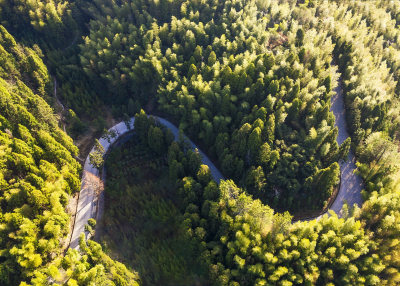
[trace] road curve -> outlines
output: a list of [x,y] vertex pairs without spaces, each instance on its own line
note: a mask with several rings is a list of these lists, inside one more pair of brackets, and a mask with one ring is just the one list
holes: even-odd
[[[99,176],[99,171],[89,163],[89,154],[86,159],[83,171],[82,182],[73,232],[71,237],[70,248],[79,249],[79,236],[83,231],[87,237],[88,232],[85,232],[85,226],[90,218],[94,218],[101,219],[102,211],[97,212],[99,201],[99,195],[103,180]],[[363,188],[363,182],[360,176],[357,175],[353,172],[356,170],[355,157],[351,149],[346,161],[340,163],[341,175],[341,180],[339,192],[335,200],[330,209],[340,216],[343,205],[346,201],[351,206],[355,205],[362,206],[362,201],[361,192]],[[335,116],[335,125],[339,129],[337,140],[338,144],[342,144],[349,136],[347,132],[347,127],[345,115],[345,109],[342,89],[340,83],[335,90],[335,94],[332,98],[331,110]],[[113,131],[118,135],[114,138],[109,138],[109,140],[102,138],[99,140],[106,152],[110,149],[111,145],[117,141],[120,136],[134,129],[134,116],[129,121],[129,127],[122,121],[108,130]],[[217,182],[224,179],[222,174],[205,154],[189,139],[185,137],[192,149],[198,149],[201,156],[203,164],[208,165],[212,175]],[[174,135],[177,141],[179,137],[179,129],[169,121],[160,117],[154,116],[160,123],[168,128]],[[322,214],[317,219],[322,218]],[[90,153],[94,151],[93,148]],[[303,220],[310,220],[311,218]]]
[[[355,174],[356,166],[355,164],[356,160],[353,152],[350,148],[346,161],[339,162],[341,174],[340,175],[341,179],[340,182],[339,191],[333,203],[327,211],[316,217],[311,217],[300,220],[301,221],[320,220],[329,210],[333,210],[339,217],[343,217],[341,211],[346,202],[350,208],[356,205],[361,207],[363,202],[361,192],[364,188],[364,184],[362,179],[359,175]],[[338,129],[337,143],[340,145],[349,137],[350,137],[347,131],[347,126],[344,101],[343,92],[340,79],[338,85],[335,89],[335,93],[331,100],[331,110],[335,117],[335,125]]]
[[[73,249],[79,249],[79,236],[84,231],[86,238],[88,234],[85,230],[85,226],[90,218],[95,218],[99,219],[101,216],[102,210],[99,211],[100,215],[97,215],[98,206],[103,203],[99,199],[102,187],[102,180],[97,169],[90,164],[89,155],[88,155],[85,161],[82,178],[81,190],[80,192],[74,226],[69,247]],[[117,136],[113,138],[106,139],[102,138],[98,140],[103,147],[106,153],[110,148],[118,139],[118,138],[134,129],[134,117],[132,117],[129,122],[129,127],[123,122],[118,123],[108,130],[110,131],[114,131]],[[224,179],[221,173],[211,161],[191,140],[186,137],[184,137],[190,145],[192,149],[198,149],[201,156],[203,164],[208,165],[212,176],[218,182]],[[179,129],[169,121],[160,117],[154,116],[160,123],[168,128],[173,134],[177,141],[179,137]],[[90,152],[91,154],[94,150],[94,146]]]
[[[330,208],[332,210],[340,216],[341,216],[340,212],[345,202],[347,202],[350,207],[356,204],[361,207],[363,201],[361,193],[364,187],[362,178],[358,175],[354,173],[356,169],[354,152],[350,149],[346,162],[340,162],[341,175],[341,179],[339,192],[335,200]],[[340,146],[349,136],[347,129],[347,125],[345,115],[345,109],[342,86],[339,79],[339,83],[335,90],[335,94],[331,100],[331,110],[335,116],[335,124],[338,128],[338,134],[337,141]]]
[[[190,139],[185,136],[185,138],[190,145],[192,149],[197,149],[200,154],[202,159],[202,163],[208,166],[213,177],[215,181],[219,182],[219,181],[224,179],[223,175],[222,174],[207,156],[207,155],[198,148],[197,147]],[[167,120],[156,116],[154,116],[161,124],[165,126],[174,134],[176,142],[178,140],[179,134],[179,130],[177,127]]]

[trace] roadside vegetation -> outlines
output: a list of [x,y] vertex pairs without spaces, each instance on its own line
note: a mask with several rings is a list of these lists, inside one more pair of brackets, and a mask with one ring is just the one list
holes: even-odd
[[[360,222],[351,217],[339,219],[333,212],[330,217],[324,216],[320,221],[300,222],[292,224],[290,213],[280,214],[275,212],[259,200],[255,200],[231,180],[223,181],[219,186],[213,179],[208,166],[202,165],[200,155],[188,148],[184,141],[174,142],[167,140],[168,134],[142,112],[135,118],[135,132],[131,141],[113,151],[107,159],[106,168],[113,170],[107,175],[106,198],[106,213],[104,217],[104,242],[112,255],[136,269],[143,285],[176,285],[267,285],[279,282],[285,285],[298,284],[336,285],[359,284],[373,285],[379,281],[379,274],[384,267],[374,252],[374,243],[370,241]],[[154,149],[155,142],[163,142],[163,147]],[[157,140],[153,137],[154,132],[160,134]],[[162,153],[156,150],[166,150],[168,145],[168,152]]]
[[[251,0],[157,0],[78,0],[4,0],[0,5],[0,285],[45,285],[57,283],[67,285],[121,285],[156,284],[165,279],[172,285],[207,281],[213,285],[394,285],[400,283],[399,243],[400,229],[399,144],[400,116],[400,7],[397,1]],[[86,150],[90,142],[115,120],[123,120],[138,113],[135,123],[136,141],[113,151],[107,159],[107,203],[103,242],[107,254],[127,264],[128,268],[108,256],[95,241],[82,242],[81,250],[67,250],[70,218],[65,211],[69,198],[80,189],[80,167],[76,160],[79,150],[58,125],[59,115],[67,125],[66,131]],[[365,183],[361,208],[345,206],[340,218],[333,214],[318,221],[291,223],[291,215],[305,210],[318,211],[326,205],[339,180],[339,159],[344,158],[350,145],[355,152],[358,170]],[[174,122],[212,158],[227,179],[218,185],[196,153],[189,150],[183,142],[172,142],[172,136],[140,110],[163,116]],[[330,101],[339,78],[344,90],[347,121],[351,138],[339,146]],[[58,95],[66,109],[55,114],[54,77],[57,81]],[[92,158],[101,165],[104,159]]]
[[204,278],[207,269],[200,259],[196,243],[190,240],[184,222],[183,214],[179,208],[174,180],[170,180],[167,160],[166,143],[162,142],[164,151],[160,152],[159,146],[151,148],[156,141],[151,135],[155,133],[163,134],[159,127],[153,127],[148,133],[143,143],[136,134],[122,146],[111,151],[107,158],[106,167],[107,172],[104,222],[102,228],[104,234],[100,239],[101,243],[106,245],[113,257],[117,258],[137,271],[144,285],[205,285]]

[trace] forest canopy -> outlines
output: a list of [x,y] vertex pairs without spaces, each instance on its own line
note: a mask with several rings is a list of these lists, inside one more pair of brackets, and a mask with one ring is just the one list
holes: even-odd
[[80,189],[80,180],[79,176],[80,166],[74,158],[79,151],[72,141],[58,126],[58,120],[52,109],[45,101],[50,82],[50,78],[46,67],[35,50],[16,43],[15,39],[8,33],[4,27],[0,26],[0,46],[2,62],[0,73],[1,77],[0,84],[0,186],[1,190],[0,203],[0,258],[2,262],[0,268],[0,284],[13,285],[32,276],[34,271],[50,262],[52,257],[60,255],[65,237],[69,230],[69,217],[65,211],[69,196]]
[[130,1],[117,4],[112,1],[99,1],[91,10],[96,19],[90,22],[90,32],[81,46],[81,63],[89,77],[106,85],[113,92],[106,95],[105,102],[116,103],[125,101],[130,98],[144,103],[154,97],[158,103],[158,109],[177,121],[185,133],[206,147],[207,153],[215,158],[224,174],[240,183],[249,192],[277,209],[296,211],[303,207],[321,209],[334,190],[332,184],[325,184],[321,177],[331,177],[334,186],[338,180],[338,172],[334,162],[345,156],[342,148],[336,142],[337,130],[334,126],[334,115],[329,111],[332,92],[332,78],[338,77],[331,64],[334,45],[328,32],[319,33],[313,28],[304,31],[301,25],[294,20],[285,25],[285,14],[274,15],[263,12],[255,2],[236,1],[172,2],[166,13],[159,13],[169,1],[161,1],[158,6],[150,2]]
[[[0,7],[0,285],[156,285],[163,277],[184,283],[177,272],[199,266],[197,276],[212,285],[396,285],[400,283],[399,243],[400,229],[399,145],[400,127],[400,6],[397,1],[253,0],[126,0],[122,1],[106,0],[2,0]],[[67,250],[72,216],[66,211],[69,200],[80,190],[81,160],[110,122],[125,121],[134,115],[136,143],[117,148],[105,159],[102,152],[92,157],[98,168],[113,166],[105,195],[112,200],[106,212],[109,230],[134,229],[142,225],[141,231],[113,237],[128,246],[137,240],[144,243],[130,248],[121,265],[112,245],[82,239],[80,250]],[[345,205],[338,215],[332,212],[318,220],[292,222],[292,216],[307,211],[318,213],[329,207],[340,185],[342,163],[350,153],[355,154],[357,174],[363,178],[362,206]],[[212,179],[209,167],[201,163],[201,157],[181,140],[173,143],[173,136],[151,114],[161,116],[173,122],[207,154],[227,179],[219,184]],[[332,97],[343,91],[345,117],[350,137],[338,144],[339,129],[332,109]],[[172,232],[170,243],[185,242],[186,255],[179,255],[176,248],[157,242],[155,249],[148,245],[148,236],[162,230],[164,235]],[[146,261],[136,257],[150,253],[155,256]],[[146,182],[139,186],[132,183],[133,178]],[[168,267],[161,268],[159,262],[168,261]]]

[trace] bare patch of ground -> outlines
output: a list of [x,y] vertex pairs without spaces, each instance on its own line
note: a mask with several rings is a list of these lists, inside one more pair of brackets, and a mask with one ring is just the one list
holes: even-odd
[[70,197],[70,198],[68,203],[66,207],[66,213],[70,215],[70,219],[68,235],[63,239],[62,244],[62,251],[64,251],[68,248],[74,227],[76,212],[79,196],[79,192],[74,194]]
[[[96,138],[100,137],[103,131],[103,130],[99,131],[93,126],[93,122],[91,122],[88,127],[88,128],[84,134],[80,135],[74,140],[74,144],[79,148],[79,154],[78,161],[83,165],[94,144]],[[101,110],[101,114],[104,114],[104,119],[106,123],[106,127],[105,128],[109,129],[117,123],[118,123],[113,117],[110,111],[106,109],[105,110]]]

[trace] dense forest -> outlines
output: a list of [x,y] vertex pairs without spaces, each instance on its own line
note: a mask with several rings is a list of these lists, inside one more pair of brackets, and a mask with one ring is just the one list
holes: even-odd
[[[68,244],[69,216],[65,211],[70,195],[80,189],[79,172],[81,168],[79,164],[74,158],[78,153],[77,147],[73,145],[73,141],[58,126],[57,116],[46,102],[51,89],[50,78],[46,67],[40,57],[41,53],[37,45],[32,48],[18,44],[5,28],[0,26],[0,38],[2,63],[0,72],[1,76],[0,109],[0,187],[1,191],[0,204],[0,285],[19,285],[21,281],[31,281],[36,285],[43,285],[53,281],[68,281],[69,285],[80,285],[108,281],[133,281],[137,278],[123,266],[113,261],[103,252],[98,244],[90,241],[82,249],[81,253],[69,250],[65,257],[62,252]],[[48,280],[50,274],[53,280]]]
[[[202,285],[396,285],[400,283],[400,189],[399,185],[400,91],[400,5],[397,1],[253,0],[92,0],[3,0],[0,6],[0,285]],[[87,226],[91,233],[100,227],[98,242],[82,238],[79,250],[68,249],[73,214],[67,212],[69,200],[80,191],[81,158],[97,136],[115,120],[125,120],[136,114],[133,138],[106,156],[106,210],[104,220]],[[292,222],[292,216],[305,211],[317,212],[327,207],[340,183],[340,162],[346,159],[350,147],[356,155],[357,172],[364,180],[363,205],[357,206],[345,205],[340,214],[330,213],[318,220]],[[211,158],[227,179],[218,183],[213,180],[208,166],[202,164],[200,155],[189,148],[183,139],[174,142],[172,135],[149,114],[162,116],[173,122]],[[339,145],[335,117],[331,111],[331,99],[338,89],[343,90],[349,138]]]
[[[202,165],[199,154],[186,147],[185,140],[171,143],[169,137],[155,121],[141,113],[136,116],[134,138],[122,148],[118,148],[111,153],[106,165],[110,179],[106,181],[107,208],[104,244],[111,249],[112,253],[139,271],[143,285],[196,285],[196,281],[202,281],[201,285],[283,285],[375,285],[380,281],[378,276],[384,267],[378,257],[373,254],[374,245],[368,235],[353,217],[339,218],[333,213],[331,217],[325,216],[321,220],[291,224],[291,217],[288,213],[282,214],[276,213],[269,207],[254,199],[242,189],[238,188],[231,179],[218,185],[212,178],[208,166]],[[145,240],[149,237],[154,237],[150,242]],[[134,162],[134,168],[127,169]],[[169,167],[164,171],[164,163]]]
[[0,133],[1,143],[0,147],[1,225],[0,231],[1,264],[0,284],[6,285],[15,284],[18,279],[25,279],[32,275],[33,271],[51,261],[51,257],[59,255],[64,242],[62,238],[69,232],[69,219],[64,210],[70,194],[78,190],[80,186],[79,172],[80,166],[73,157],[79,152],[71,140],[58,126],[57,119],[52,110],[45,100],[50,80],[47,70],[37,52],[33,49],[17,44],[15,40],[4,28],[0,27],[2,66],[1,64]]
[[[197,243],[186,235],[187,229],[184,223],[184,217],[180,211],[180,206],[174,182],[175,178],[174,168],[169,168],[166,160],[167,148],[171,143],[163,133],[161,127],[153,125],[149,128],[142,128],[143,132],[135,133],[131,139],[119,148],[117,147],[111,151],[107,158],[106,165],[107,178],[106,183],[106,211],[102,228],[104,232],[100,240],[117,258],[140,273],[141,282],[145,285],[194,285],[196,280],[202,285],[207,284],[204,277],[208,270],[207,265],[200,259],[196,259],[199,253]],[[135,130],[140,130],[141,120],[135,121]],[[198,167],[196,163],[192,163],[194,168]]]
[[[334,128],[334,118],[330,112],[331,78],[336,76],[330,65],[333,46],[331,39],[325,35],[309,31],[310,37],[296,24],[281,30],[273,25],[282,20],[271,17],[270,21],[260,21],[260,13],[253,4],[212,1],[205,1],[199,4],[174,2],[167,18],[165,14],[157,13],[157,7],[148,7],[128,1],[120,5],[110,4],[113,8],[113,14],[103,11],[110,8],[101,2],[93,12],[97,20],[90,23],[91,31],[82,47],[81,64],[90,77],[111,85],[115,94],[106,95],[105,101],[112,102],[126,101],[127,94],[144,102],[154,93],[160,110],[179,122],[182,130],[192,138],[197,138],[216,159],[225,175],[236,180],[246,187],[248,191],[278,209],[298,210],[302,206],[321,208],[332,192],[332,185],[323,178],[330,178],[334,185],[338,179],[338,168],[336,161],[343,155],[346,144],[340,149],[335,140],[338,131]],[[305,57],[304,45],[315,51]],[[270,46],[281,49],[281,53],[274,53]],[[241,23],[237,27],[226,23]],[[164,22],[171,17],[170,25]]]

